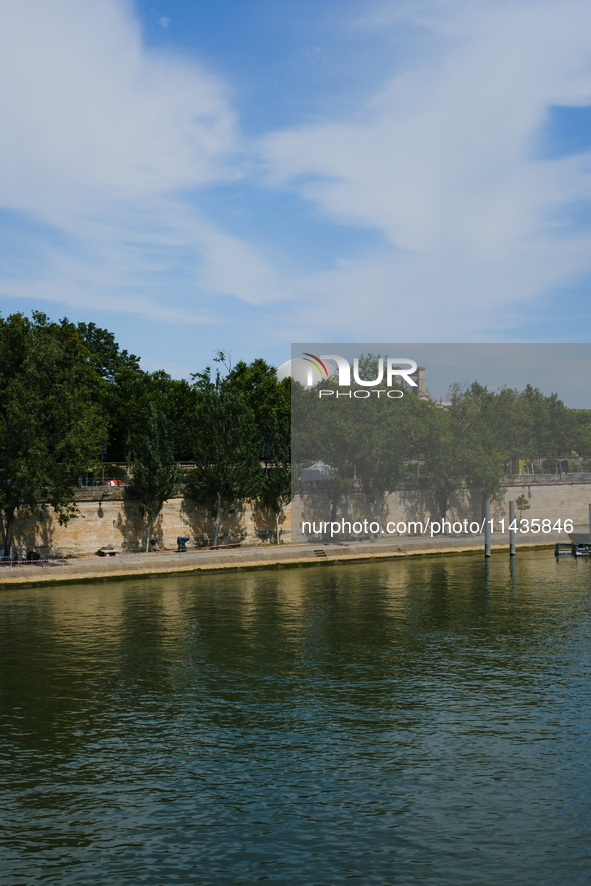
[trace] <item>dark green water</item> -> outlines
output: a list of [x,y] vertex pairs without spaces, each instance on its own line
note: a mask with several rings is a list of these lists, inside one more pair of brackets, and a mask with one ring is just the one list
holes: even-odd
[[275,884],[520,884],[588,884],[591,879],[590,679],[591,661],[591,562],[537,552],[494,556],[487,567],[480,555],[340,566],[1,592],[0,600],[0,882],[8,884],[238,884],[265,881]]

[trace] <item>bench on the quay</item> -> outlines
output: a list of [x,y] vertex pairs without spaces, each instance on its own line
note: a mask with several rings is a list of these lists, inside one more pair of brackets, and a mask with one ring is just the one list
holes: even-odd
[[104,557],[108,556],[112,557],[117,555],[119,552],[110,545],[106,545],[96,551],[96,555],[100,557]]

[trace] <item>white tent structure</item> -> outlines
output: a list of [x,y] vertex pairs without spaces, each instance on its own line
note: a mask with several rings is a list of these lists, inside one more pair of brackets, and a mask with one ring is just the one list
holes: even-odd
[[304,482],[316,482],[325,480],[335,476],[338,473],[336,469],[320,461],[302,470],[301,475],[301,480]]

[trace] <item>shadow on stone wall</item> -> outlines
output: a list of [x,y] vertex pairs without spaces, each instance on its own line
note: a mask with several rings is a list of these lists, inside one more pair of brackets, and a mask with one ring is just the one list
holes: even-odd
[[[39,517],[23,511],[18,513],[13,530],[13,540],[14,548],[21,557],[29,551],[37,551],[45,557],[53,555],[57,553],[54,548],[54,532],[52,516],[48,509],[44,506]],[[0,517],[0,537],[4,538],[5,529],[4,522]]]
[[[313,538],[334,541],[371,536],[377,534],[370,532],[357,533],[348,530],[347,524],[359,523],[381,521],[383,515],[387,520],[388,508],[388,503],[371,501],[360,489],[354,489],[341,496],[337,503],[335,521],[345,525],[345,531],[332,535],[329,526],[326,532],[322,531],[310,534]],[[301,497],[303,507],[300,517],[301,522],[309,522],[318,528],[322,521],[328,521],[328,516],[332,511],[332,503],[330,495],[323,491],[321,483],[310,483],[311,489],[303,493]]]
[[145,531],[144,524],[139,511],[139,503],[130,497],[125,496],[121,504],[121,509],[116,518],[115,527],[121,538],[121,549],[127,551],[136,550],[145,548]]
[[[147,523],[141,515],[139,501],[131,495],[126,495],[122,502],[121,509],[115,522],[115,527],[121,538],[121,550],[126,551],[145,551],[147,534]],[[163,535],[163,516],[162,511],[152,523],[150,537],[150,550],[165,549]]]
[[[405,519],[409,521],[423,521],[428,518],[437,521],[441,520],[440,508],[435,495],[433,491],[427,487],[419,489],[411,488],[402,488],[390,496],[393,501],[397,499],[400,504],[404,506],[405,512]],[[453,521],[458,520],[481,521],[484,517],[485,500],[482,488],[476,485],[463,484],[458,490],[450,495],[445,519]]]
[[424,521],[427,517],[431,517],[435,519],[438,512],[438,508],[435,496],[431,490],[427,488],[418,490],[414,489],[403,489],[399,490],[390,497],[397,496],[405,511],[405,520],[409,522]]
[[[410,531],[410,535],[419,535],[428,520],[441,520],[440,510],[435,494],[426,484],[420,483],[401,488],[391,493],[381,500],[371,500],[358,488],[354,488],[341,498],[336,509],[336,522],[345,521],[345,530],[348,524],[378,523],[387,535],[386,525],[391,522],[417,523]],[[482,488],[464,484],[450,496],[445,520],[479,520],[483,519],[484,501]],[[331,511],[330,496],[324,492],[321,483],[309,483],[309,488],[300,495],[302,509],[298,519],[301,526],[304,522],[314,524],[318,530],[323,522],[328,522]],[[332,534],[328,525],[327,530],[304,534],[294,526],[293,541],[313,540],[333,542],[375,537],[378,533],[364,530],[360,532],[344,531]]]
[[[275,544],[277,532],[275,514],[270,507],[266,506],[258,500],[252,503],[252,515],[255,535],[257,539],[265,543]],[[279,519],[279,542],[282,542],[286,533],[283,527],[286,522],[286,514],[283,510]]]
[[[198,547],[205,547],[213,545],[215,534],[215,519],[202,505],[184,497],[181,506],[181,515],[188,526],[191,534],[190,544],[194,543]],[[218,537],[218,544],[223,545],[241,542],[247,537],[247,530],[245,524],[246,505],[242,505],[229,514],[222,515]]]

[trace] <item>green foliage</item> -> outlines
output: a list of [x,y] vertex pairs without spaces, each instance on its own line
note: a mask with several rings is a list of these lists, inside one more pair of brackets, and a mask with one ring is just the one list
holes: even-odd
[[[293,449],[292,470],[295,466],[299,474],[301,465],[322,461],[335,471],[322,481],[322,490],[329,498],[331,509],[330,520],[335,520],[339,502],[349,494],[353,486],[355,471],[355,459],[358,445],[359,429],[352,424],[348,400],[335,401],[319,398],[317,389],[306,390],[294,380],[292,384],[292,445]],[[307,487],[303,483],[293,482],[294,492],[306,493]]]
[[[546,396],[531,386],[520,392],[507,388],[494,392],[475,382],[465,389],[455,384],[449,392],[450,406],[444,409],[409,392],[397,400],[378,397],[375,392],[364,398],[359,397],[363,386],[351,385],[352,396],[330,397],[319,398],[319,388],[306,390],[295,382],[293,390],[294,467],[297,475],[299,466],[321,460],[336,470],[335,476],[323,482],[323,489],[331,501],[331,520],[336,519],[337,504],[357,485],[374,507],[383,505],[388,494],[400,486],[408,472],[406,466],[411,458],[422,465],[440,515],[445,517],[452,496],[463,487],[465,480],[482,490],[483,502],[499,498],[504,467],[520,459],[532,459],[545,454],[585,453],[591,450],[591,412],[568,410],[555,394]],[[359,358],[360,379],[374,379],[378,376],[377,356]]]
[[193,456],[196,466],[187,476],[186,495],[206,505],[215,521],[214,545],[217,545],[220,526],[223,516],[231,513],[245,500],[255,498],[258,492],[262,474],[260,460],[261,441],[257,428],[253,411],[242,394],[227,389],[219,383],[217,388],[200,391],[199,406],[193,440]]
[[289,440],[289,424],[291,411],[290,380],[285,378],[281,383],[277,380],[275,368],[266,363],[263,359],[257,359],[250,364],[240,361],[234,368],[230,370],[223,383],[226,390],[242,394],[252,410],[257,428],[261,435],[269,435],[271,427],[276,420],[282,425]]
[[448,508],[451,495],[458,490],[466,471],[467,442],[465,438],[469,427],[469,417],[459,397],[452,399],[452,409],[448,411],[435,408],[429,410],[425,424],[425,434],[421,448],[440,517],[444,517]]
[[261,504],[271,510],[275,518],[276,526],[276,543],[279,544],[280,536],[279,524],[283,509],[291,499],[291,467],[290,434],[289,420],[282,416],[272,413],[268,418],[266,424],[267,433],[262,439],[262,460],[264,464],[264,474],[259,478],[258,499]]
[[139,497],[141,513],[146,522],[146,550],[149,551],[151,530],[154,521],[160,512],[164,503],[175,494],[178,480],[178,471],[174,461],[174,454],[171,436],[171,426],[165,415],[150,403],[141,423],[134,432],[133,445],[134,456],[133,467],[133,491]]
[[531,506],[530,501],[525,494],[522,494],[515,499],[515,504],[519,511],[520,519],[521,515],[524,511],[530,510]]
[[[277,540],[281,513],[298,483],[292,480],[291,425],[293,416],[293,474],[296,479],[303,465],[321,460],[335,469],[322,485],[331,502],[331,520],[352,490],[361,490],[371,511],[383,511],[388,495],[404,484],[411,462],[413,474],[429,485],[440,514],[446,515],[451,498],[467,484],[481,489],[484,501],[499,496],[502,474],[520,461],[547,458],[554,466],[559,458],[591,456],[591,410],[568,410],[556,394],[548,396],[530,385],[520,392],[508,388],[493,392],[478,384],[451,387],[449,409],[406,392],[398,399],[379,398],[375,389],[354,382],[350,392],[369,396],[318,398],[318,390],[307,391],[288,379],[278,383],[274,368],[262,359],[231,365],[228,354],[217,352],[214,378],[209,367],[192,375],[191,381],[173,379],[164,371],[144,372],[137,357],[120,348],[111,332],[91,323],[50,322],[44,314],[36,313],[29,320],[18,313],[0,321],[0,504],[5,530],[5,548],[10,548],[13,517],[21,507],[38,514],[46,501],[51,503],[63,522],[75,513],[72,490],[78,477],[96,468],[104,445],[109,462],[134,462],[136,492],[140,497],[149,535],[163,502],[173,493],[176,481],[174,461],[196,462],[197,468],[187,475],[187,493],[207,506],[215,519],[216,544],[222,519],[250,498],[275,514]],[[358,360],[361,380],[377,378],[378,357],[365,355]]]
[[99,406],[100,379],[93,367],[89,365],[87,351],[77,331],[66,321],[51,324],[44,314],[35,312],[31,321],[18,313],[0,321],[0,504],[5,530],[4,548],[7,556],[12,544],[12,528],[16,512],[21,508],[38,515],[46,502],[52,505],[61,523],[67,522],[75,513],[73,491],[78,477],[98,464],[102,442],[106,434],[105,422]]
[[90,356],[90,363],[100,377],[109,381],[114,381],[119,371],[124,367],[139,373],[139,358],[125,350],[120,350],[115,340],[114,334],[91,323],[78,323],[76,329],[80,338],[87,348]]
[[515,392],[506,390],[497,395],[477,383],[473,383],[468,389],[461,389],[459,385],[453,386],[450,392],[450,409],[430,408],[429,429],[424,442],[425,462],[441,517],[445,517],[451,495],[457,492],[466,477],[470,478],[483,490],[483,503],[499,496],[503,465],[511,451],[511,432],[515,430],[515,424],[511,417],[515,402]]
[[[422,403],[416,398],[407,396],[395,401],[371,395],[362,398],[348,397],[346,388],[342,397],[319,397],[320,384],[316,389],[306,390],[295,381],[292,385],[292,423],[294,462],[296,466],[321,460],[336,472],[322,481],[322,490],[328,496],[331,506],[331,521],[336,519],[338,505],[359,484],[371,508],[383,509],[388,494],[398,488],[407,475],[406,461],[417,441],[417,426]],[[375,378],[377,373],[377,359],[364,357],[359,359],[360,378]],[[306,486],[300,483],[295,485],[299,492],[306,492]],[[351,392],[361,392],[360,386],[352,385]]]

